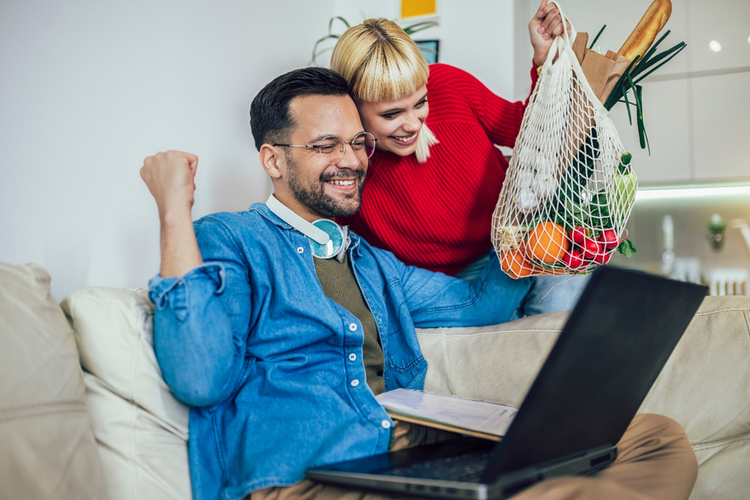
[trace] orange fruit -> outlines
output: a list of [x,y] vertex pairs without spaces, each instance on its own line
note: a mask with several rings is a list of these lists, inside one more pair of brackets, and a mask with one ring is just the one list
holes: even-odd
[[531,230],[528,235],[527,244],[528,253],[536,259],[547,264],[552,264],[560,260],[569,248],[569,242],[566,232],[563,227],[553,222],[548,221],[540,223]]
[[502,270],[510,277],[516,279],[527,277],[534,273],[538,273],[541,269],[528,261],[520,250],[510,250],[502,253],[500,261]]

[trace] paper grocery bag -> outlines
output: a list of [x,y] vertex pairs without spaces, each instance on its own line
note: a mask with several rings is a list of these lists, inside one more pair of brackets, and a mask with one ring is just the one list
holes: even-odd
[[580,64],[587,81],[601,103],[604,104],[615,85],[625,71],[628,67],[631,61],[619,54],[609,51],[605,56],[587,48],[589,35],[586,33],[578,33],[572,47]]

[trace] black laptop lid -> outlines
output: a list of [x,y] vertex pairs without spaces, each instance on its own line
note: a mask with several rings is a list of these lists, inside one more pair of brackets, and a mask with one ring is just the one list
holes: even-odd
[[519,410],[505,437],[498,444],[482,480],[489,483],[500,474],[582,452],[608,444],[616,445],[628,426],[706,294],[708,287],[676,281],[637,271],[602,266],[595,271]]

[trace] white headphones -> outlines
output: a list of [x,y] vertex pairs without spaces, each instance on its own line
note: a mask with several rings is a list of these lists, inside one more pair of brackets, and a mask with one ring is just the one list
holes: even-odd
[[281,219],[305,235],[308,239],[314,257],[325,259],[335,258],[342,262],[350,241],[347,226],[342,227],[332,220],[328,219],[319,219],[311,223],[301,217],[279,201],[271,194],[266,202],[269,209]]

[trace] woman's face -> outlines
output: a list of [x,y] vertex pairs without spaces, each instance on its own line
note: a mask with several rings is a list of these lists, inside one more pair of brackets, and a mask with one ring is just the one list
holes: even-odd
[[415,152],[417,144],[417,139],[423,124],[428,115],[427,88],[424,86],[410,95],[394,101],[358,102],[358,108],[364,129],[374,135],[377,140],[376,149],[391,152],[400,156],[407,156]]

